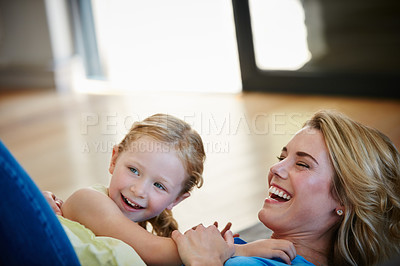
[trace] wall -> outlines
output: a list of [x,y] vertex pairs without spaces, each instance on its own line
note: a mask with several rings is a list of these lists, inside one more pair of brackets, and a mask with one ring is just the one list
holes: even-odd
[[48,1],[44,0],[0,0],[0,89],[17,89],[56,88],[63,89],[62,83],[66,81],[60,81],[60,73],[67,72],[74,54],[73,42],[69,20],[69,14],[66,2],[65,0],[52,0]]

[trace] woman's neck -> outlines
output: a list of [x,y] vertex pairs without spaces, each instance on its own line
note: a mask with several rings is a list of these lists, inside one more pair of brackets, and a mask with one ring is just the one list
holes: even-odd
[[273,232],[271,238],[280,239],[285,239],[292,242],[296,249],[296,253],[315,265],[319,266],[322,265],[328,265],[328,259],[331,247],[331,243],[330,239],[323,238],[317,239],[308,238],[304,236],[299,237],[293,236],[280,236],[274,233]]
[[306,259],[308,261],[318,266],[323,266],[328,265],[328,258],[327,254],[325,254],[312,248],[300,245],[295,244],[296,251],[298,255],[300,255]]

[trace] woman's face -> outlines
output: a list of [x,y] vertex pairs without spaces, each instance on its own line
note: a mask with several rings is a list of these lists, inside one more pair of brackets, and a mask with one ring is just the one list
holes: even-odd
[[340,205],[338,201],[333,198],[332,191],[332,180],[334,173],[333,167],[329,157],[322,133],[318,130],[307,127],[299,131],[282,150],[279,158],[279,162],[272,166],[268,175],[269,191],[263,206],[259,213],[259,219],[276,234],[281,235],[295,235],[310,234],[319,236],[325,233],[337,222],[339,218],[335,211]]

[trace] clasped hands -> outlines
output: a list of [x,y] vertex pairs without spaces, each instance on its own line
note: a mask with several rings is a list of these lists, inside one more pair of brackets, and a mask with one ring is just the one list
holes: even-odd
[[251,256],[267,258],[279,258],[287,264],[291,264],[291,260],[295,259],[296,253],[295,247],[292,242],[280,239],[264,239],[241,245],[234,245],[234,239],[235,235],[230,231],[231,223],[228,223],[222,231],[218,231],[218,224],[216,221],[212,226],[205,227],[201,224],[187,231],[183,234],[176,230],[171,235],[177,246],[181,258],[184,264],[193,266],[200,265],[206,265],[219,266],[224,264],[226,260],[233,256]]

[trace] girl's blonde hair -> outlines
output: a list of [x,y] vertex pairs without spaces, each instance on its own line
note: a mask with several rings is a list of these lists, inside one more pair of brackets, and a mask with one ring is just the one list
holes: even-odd
[[[171,115],[163,114],[156,114],[147,118],[140,122],[135,122],[128,133],[117,147],[120,153],[130,148],[130,145],[141,137],[145,136],[150,137],[159,142],[165,144],[174,149],[177,153],[179,158],[182,162],[186,172],[186,176],[180,196],[191,191],[194,186],[200,188],[203,183],[203,179],[202,175],[204,162],[206,157],[201,137],[188,123]],[[178,229],[178,225],[172,214],[172,211],[165,209],[161,214],[146,221],[138,223],[146,229],[149,222],[152,227],[152,232],[160,236],[164,236],[169,237],[173,230]]]
[[387,136],[375,129],[370,128],[352,120],[344,115],[333,111],[322,110],[316,114],[304,125],[320,130],[324,137],[335,172],[333,180],[332,192],[338,199],[344,207],[344,215],[337,227],[330,259],[333,265],[374,265],[400,254],[400,159],[399,152]]

